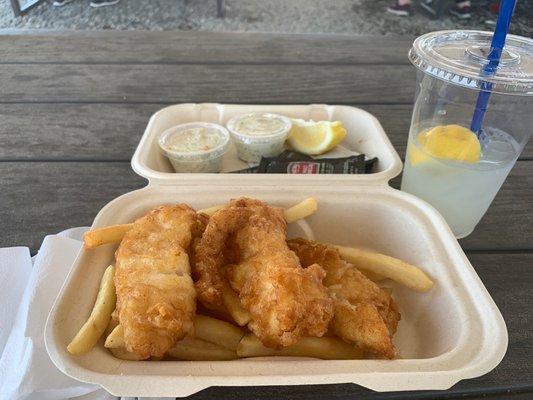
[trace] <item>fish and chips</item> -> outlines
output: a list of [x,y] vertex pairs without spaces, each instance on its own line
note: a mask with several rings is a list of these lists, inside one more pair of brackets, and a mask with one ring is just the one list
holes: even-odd
[[365,356],[392,359],[398,355],[392,339],[401,317],[398,307],[388,290],[380,287],[381,280],[389,279],[417,291],[428,291],[434,282],[419,268],[392,257],[360,249],[325,244],[301,238],[287,239],[287,224],[309,216],[317,210],[317,202],[312,197],[288,209],[274,207],[256,199],[238,198],[225,204],[198,211],[184,204],[159,206],[134,222],[87,231],[84,238],[86,249],[118,242],[114,265],[106,268],[94,307],[88,319],[66,349],[73,355],[86,354],[105,333],[105,346],[115,357],[126,360],[202,360],[221,361],[247,357],[274,356],[311,357],[325,359],[359,359]]

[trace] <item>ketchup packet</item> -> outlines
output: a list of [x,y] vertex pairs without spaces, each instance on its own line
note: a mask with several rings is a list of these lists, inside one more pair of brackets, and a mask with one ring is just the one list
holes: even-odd
[[314,159],[308,156],[299,153],[291,152],[283,152],[279,157],[262,158],[257,172],[262,173],[304,174],[361,174],[365,173],[365,156],[361,154],[342,158],[326,158]]
[[232,173],[269,173],[292,174],[361,174],[370,173],[377,159],[365,160],[365,155],[363,154],[339,158],[313,158],[307,155],[289,150],[287,150],[275,157],[262,158],[259,165],[245,169],[231,172]]

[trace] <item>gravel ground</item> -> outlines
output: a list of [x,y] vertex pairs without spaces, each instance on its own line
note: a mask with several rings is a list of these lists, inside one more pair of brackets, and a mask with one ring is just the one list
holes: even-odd
[[[0,28],[85,29],[95,30],[106,29],[131,30],[183,30],[312,33],[371,34],[405,34],[418,35],[432,30],[449,29],[476,29],[489,30],[493,28],[484,21],[495,18],[488,10],[489,1],[479,1],[474,4],[474,17],[468,21],[462,21],[450,16],[445,16],[440,20],[432,20],[420,10],[411,18],[393,16],[383,11],[390,0],[227,0],[227,16],[222,19],[216,18],[216,0],[189,0],[186,5],[185,0],[123,0],[116,6],[97,9],[89,8],[87,0],[76,0],[63,8],[51,7],[52,0],[47,0],[22,17],[15,18],[10,7],[9,0],[0,1]],[[528,0],[521,0],[518,4],[511,29],[516,34],[531,37],[533,32],[533,4]]]

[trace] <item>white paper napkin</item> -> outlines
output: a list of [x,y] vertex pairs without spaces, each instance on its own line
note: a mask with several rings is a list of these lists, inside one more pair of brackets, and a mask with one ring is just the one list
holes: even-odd
[[0,353],[1,353],[9,337],[19,306],[19,304],[28,281],[32,268],[32,261],[30,255],[29,249],[25,247],[14,247],[12,248],[0,249],[0,275],[3,279],[0,279]]
[[32,266],[28,248],[16,248],[0,249],[0,312],[0,381],[0,400],[7,400],[55,400],[73,398],[80,400],[102,400],[117,399],[97,386],[83,383],[73,380],[57,370],[49,358],[44,345],[44,328],[47,316],[81,246],[80,236],[88,228],[74,228],[56,235],[50,235],[45,238]]

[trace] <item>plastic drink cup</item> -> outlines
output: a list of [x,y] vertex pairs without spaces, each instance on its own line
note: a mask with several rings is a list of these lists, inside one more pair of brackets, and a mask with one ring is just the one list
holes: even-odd
[[[410,61],[417,67],[417,86],[401,189],[428,201],[443,215],[457,238],[461,238],[470,234],[487,210],[531,135],[533,120],[533,40],[508,34],[497,71],[493,76],[484,76],[480,72],[485,64],[493,33],[477,31],[439,31],[424,35],[416,39],[409,54]],[[481,131],[474,133],[469,130],[478,95],[487,85],[491,87],[490,101],[486,110]]]

